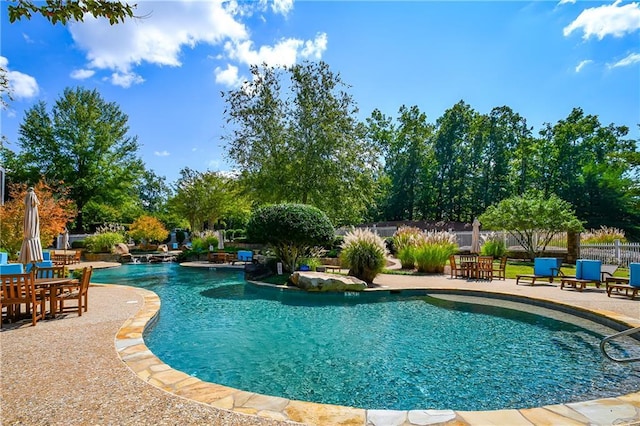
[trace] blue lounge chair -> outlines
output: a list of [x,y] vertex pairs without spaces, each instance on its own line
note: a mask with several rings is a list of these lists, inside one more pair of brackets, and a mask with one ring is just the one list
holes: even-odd
[[603,280],[603,276],[606,272],[612,275],[612,272],[607,271],[603,272],[603,266],[601,260],[594,260],[580,259],[576,261],[576,274],[574,277],[564,276],[561,279],[561,290],[565,287],[576,289],[580,291],[584,290],[587,284],[592,283],[599,289]]
[[623,293],[632,299],[640,292],[640,263],[631,263],[629,266],[630,274],[629,279],[621,278],[617,277],[608,279],[606,283],[606,289],[608,297],[610,297],[614,289],[618,295]]
[[537,280],[542,279],[546,280],[550,283],[552,283],[554,278],[558,276],[560,272],[560,268],[563,260],[559,258],[534,258],[534,274],[527,274],[517,275],[516,280],[517,285],[522,281],[527,282],[533,286]]

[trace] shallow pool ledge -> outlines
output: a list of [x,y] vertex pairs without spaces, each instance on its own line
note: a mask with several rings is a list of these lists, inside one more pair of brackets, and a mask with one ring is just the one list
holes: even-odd
[[[126,321],[115,337],[115,348],[122,361],[141,379],[154,386],[175,395],[205,404],[215,408],[276,420],[313,425],[378,426],[419,426],[439,424],[472,425],[547,425],[551,424],[574,425],[621,425],[640,424],[640,392],[610,398],[574,403],[562,404],[526,409],[512,409],[488,411],[418,410],[403,411],[399,410],[371,410],[293,400],[248,392],[204,381],[172,368],[154,355],[146,346],[142,337],[146,327],[153,323],[160,309],[160,298],[154,293],[145,289],[129,287],[143,298],[144,304],[134,316]],[[610,313],[609,318],[620,320],[620,314]],[[603,315],[603,311],[598,311],[598,315]]]

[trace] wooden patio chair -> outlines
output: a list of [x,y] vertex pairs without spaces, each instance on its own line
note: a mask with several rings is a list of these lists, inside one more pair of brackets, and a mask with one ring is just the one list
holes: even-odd
[[504,256],[500,259],[500,262],[498,266],[494,265],[492,270],[493,276],[497,279],[507,280],[506,279],[506,270],[507,258],[508,257]]
[[22,304],[26,305],[26,312],[31,314],[32,321],[32,325],[35,326],[38,320],[44,319],[45,309],[45,296],[43,291],[36,291],[34,283],[34,273],[24,273],[22,274],[2,274],[0,281],[0,329],[2,326],[2,317],[1,313],[4,305],[7,309],[7,318],[15,319],[19,316]]
[[[78,282],[70,285],[65,285],[61,287],[61,292],[57,297],[57,301],[59,305],[57,312],[60,313],[76,311],[80,317],[82,315],[82,311],[87,312],[88,308],[88,290],[92,273],[92,267],[85,267],[82,272],[82,276]],[[77,306],[65,306],[65,301],[69,300],[77,300]]]
[[452,279],[455,278],[461,278],[465,275],[463,275],[463,271],[460,264],[457,261],[458,256],[454,255],[450,255],[449,259],[450,265],[450,276]]
[[492,281],[493,277],[493,256],[479,256],[477,260],[476,271],[476,279],[483,280],[487,280]]

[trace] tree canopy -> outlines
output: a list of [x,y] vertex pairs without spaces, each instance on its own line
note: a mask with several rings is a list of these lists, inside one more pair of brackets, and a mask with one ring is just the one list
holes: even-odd
[[519,196],[515,196],[502,200],[498,204],[490,206],[479,218],[484,229],[505,230],[515,237],[518,242],[532,258],[543,252],[554,235],[564,231],[579,232],[583,230],[582,223],[577,219],[570,203],[564,201],[554,194],[547,196],[540,191],[531,191]]
[[370,201],[374,182],[373,176],[379,166],[379,156],[375,146],[365,136],[365,129],[356,118],[357,108],[340,76],[332,72],[325,62],[307,63],[283,68],[269,67],[265,65],[252,67],[253,79],[240,88],[222,94],[227,104],[225,115],[228,133],[223,137],[227,142],[227,154],[239,167],[241,178],[252,191],[252,198],[259,203],[293,202],[313,205],[326,212],[331,219],[339,224],[360,222]]
[[138,6],[119,1],[97,0],[68,0],[64,1],[56,0],[47,0],[43,3],[30,0],[9,0],[8,10],[9,20],[11,23],[24,19],[30,20],[33,15],[40,15],[54,24],[59,22],[64,25],[70,21],[83,21],[86,13],[96,18],[104,18],[108,19],[111,25],[124,22],[126,19],[134,17],[134,9]]
[[236,179],[218,172],[198,172],[188,168],[184,168],[180,171],[181,176],[176,184],[174,197],[169,200],[169,209],[188,219],[192,231],[202,231],[207,228],[212,229],[217,226],[218,221],[227,218],[241,216],[243,211],[248,215],[250,208],[249,202],[241,192]]
[[76,204],[78,211],[76,230],[84,230],[83,209],[89,204],[127,210],[136,207],[135,189],[144,169],[143,163],[137,155],[139,147],[136,137],[128,135],[128,118],[115,103],[105,101],[96,90],[88,90],[80,87],[66,89],[50,111],[42,100],[25,113],[25,118],[20,126],[18,144],[21,148],[19,155],[2,148],[2,159],[14,181],[32,183],[39,181],[42,175],[50,182],[55,182],[54,188],[63,189]]

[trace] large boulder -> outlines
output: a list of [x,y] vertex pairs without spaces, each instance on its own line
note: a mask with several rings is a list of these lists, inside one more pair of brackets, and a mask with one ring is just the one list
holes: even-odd
[[363,281],[355,277],[317,272],[297,271],[291,275],[290,280],[297,287],[307,291],[328,292],[361,291],[367,288],[367,284]]

